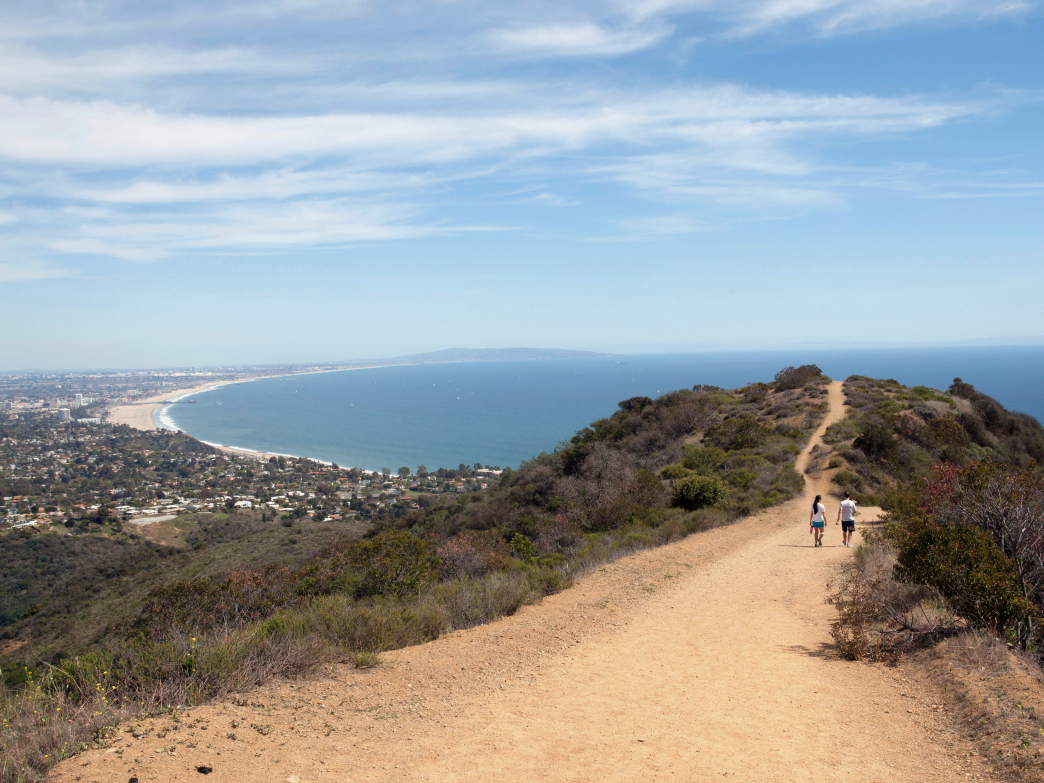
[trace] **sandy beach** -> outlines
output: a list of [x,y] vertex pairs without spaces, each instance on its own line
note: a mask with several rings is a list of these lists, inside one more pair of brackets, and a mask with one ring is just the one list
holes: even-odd
[[[172,399],[185,397],[204,392],[218,386],[251,381],[271,377],[284,377],[282,376],[253,376],[229,381],[221,381],[193,387],[174,390],[161,395],[155,395],[134,403],[128,403],[111,408],[107,415],[107,420],[114,424],[123,424],[142,431],[150,431],[159,429],[153,419],[154,412],[168,404]],[[279,454],[211,444],[221,452],[265,462],[272,457],[286,456]]]
[[[115,424],[124,424],[140,430],[155,430],[159,429],[153,420],[153,413],[171,400],[193,394],[198,394],[217,386],[248,382],[265,379],[303,375],[322,374],[355,370],[402,366],[398,364],[373,363],[322,370],[314,370],[297,373],[282,373],[270,375],[263,374],[246,376],[223,381],[215,381],[199,386],[179,389],[146,398],[134,403],[128,403],[111,408],[107,414],[107,420]],[[244,455],[263,454],[243,449],[227,449],[223,450]],[[279,455],[264,453],[265,458]]]
[[115,424],[124,424],[136,429],[145,431],[159,429],[153,420],[153,413],[173,398],[199,393],[214,387],[217,383],[212,382],[201,386],[175,390],[143,399],[138,402],[128,403],[111,408],[107,415],[107,420]]

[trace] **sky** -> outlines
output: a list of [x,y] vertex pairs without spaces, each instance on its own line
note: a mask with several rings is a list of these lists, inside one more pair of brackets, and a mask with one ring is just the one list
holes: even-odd
[[979,340],[1044,342],[1044,15],[1041,0],[669,0],[562,2],[244,0],[6,0],[0,6],[0,371],[338,361],[389,356],[453,347],[554,347],[625,353],[833,346],[931,345]]

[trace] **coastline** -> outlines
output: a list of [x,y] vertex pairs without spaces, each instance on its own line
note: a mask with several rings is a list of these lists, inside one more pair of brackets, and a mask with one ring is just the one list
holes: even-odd
[[[396,365],[374,365],[373,367],[343,368],[327,370],[313,370],[297,373],[283,373],[271,375],[259,375],[212,382],[199,386],[177,389],[161,395],[155,395],[134,403],[127,403],[115,406],[106,412],[106,419],[113,424],[123,424],[142,431],[159,430],[160,426],[155,423],[155,412],[189,395],[200,394],[228,385],[251,382],[265,379],[327,373]],[[226,449],[233,453],[262,453],[244,449]],[[214,447],[226,450],[222,445]],[[175,427],[167,429],[181,430]],[[270,454],[266,456],[280,456]]]
[[[127,403],[115,406],[107,411],[104,419],[113,424],[122,424],[141,431],[156,431],[162,428],[183,433],[223,453],[264,462],[273,457],[303,458],[329,465],[333,463],[304,455],[294,455],[272,452],[259,451],[246,448],[218,444],[196,438],[174,426],[164,427],[156,423],[157,413],[173,403],[190,396],[204,393],[228,385],[251,382],[265,379],[379,368],[406,365],[390,365],[377,364],[367,366],[308,371],[297,373],[283,373],[272,375],[259,375],[214,382],[199,386],[179,389],[160,395],[155,395],[134,403]],[[351,466],[340,466],[347,470]]]
[[[401,362],[385,363],[378,361],[373,363],[327,369],[271,374],[261,374],[228,380],[212,382],[204,385],[179,389],[160,395],[156,395],[134,403],[127,403],[115,406],[107,411],[105,418],[113,424],[123,424],[142,431],[157,430],[161,428],[154,421],[156,411],[186,396],[203,393],[222,386],[273,378],[291,377],[301,375],[321,374],[391,367],[412,366],[416,364],[445,364],[472,363],[491,360],[459,358],[428,362]],[[220,449],[241,455],[262,454],[248,449],[227,447],[208,444]],[[285,455],[263,453],[267,456],[289,456]]]
[[182,397],[205,392],[225,384],[218,382],[200,386],[180,389],[160,395],[156,395],[134,403],[127,403],[113,407],[106,414],[106,419],[113,424],[123,424],[142,431],[151,431],[158,430],[159,426],[153,421],[155,412],[175,400]]

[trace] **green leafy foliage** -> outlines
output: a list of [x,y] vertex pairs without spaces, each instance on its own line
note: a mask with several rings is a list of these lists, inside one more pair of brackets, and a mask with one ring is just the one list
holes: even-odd
[[709,476],[695,475],[681,482],[677,487],[672,497],[672,504],[690,511],[718,505],[726,496],[726,489],[724,485],[719,479]]
[[438,572],[438,560],[434,548],[429,544],[407,533],[399,531],[388,531],[371,539],[349,544],[347,561],[360,575],[360,583],[356,593],[362,596],[378,596],[389,595],[400,597],[417,593],[422,585],[431,582]]
[[760,424],[754,416],[748,415],[743,415],[734,418],[728,419],[708,429],[704,436],[704,442],[725,451],[755,448],[762,443],[767,435],[767,429]]
[[896,576],[901,579],[934,588],[944,597],[955,611],[977,627],[988,628],[1001,633],[1013,626],[1027,626],[1040,610],[1023,596],[1015,564],[997,547],[988,533],[968,525],[940,525],[926,519],[907,525],[893,536],[899,548]]
[[726,462],[727,456],[722,449],[711,446],[703,448],[691,448],[687,450],[683,466],[702,475],[711,475],[719,471]]
[[980,462],[963,465],[937,464],[928,478],[900,485],[887,496],[890,520],[885,533],[898,550],[896,573],[901,579],[931,587],[944,597],[958,614],[977,627],[988,628],[1018,640],[1024,646],[1041,635],[1038,620],[1044,600],[1044,554],[1039,543],[1044,539],[1044,476],[1036,469]]

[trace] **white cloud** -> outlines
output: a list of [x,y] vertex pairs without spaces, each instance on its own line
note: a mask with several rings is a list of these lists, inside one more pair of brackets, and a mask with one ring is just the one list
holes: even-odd
[[895,99],[752,91],[727,85],[626,96],[590,94],[570,105],[516,111],[509,95],[481,113],[371,113],[282,117],[240,117],[163,114],[144,107],[119,105],[108,101],[82,102],[0,97],[0,158],[25,163],[125,166],[177,164],[232,166],[339,155],[370,166],[435,166],[513,153],[542,154],[600,143],[648,144],[670,142],[749,153],[801,134],[869,134],[908,131],[982,113],[989,107],[983,102],[938,102],[916,98]]
[[612,29],[588,22],[582,24],[529,27],[494,31],[493,38],[502,48],[512,51],[535,55],[566,56],[608,55],[612,56],[630,53],[651,47],[671,34],[673,27],[661,23],[646,29]]
[[1036,3],[1019,0],[645,0],[628,7],[635,19],[646,20],[687,13],[703,14],[725,21],[729,35],[748,36],[795,24],[806,24],[818,34],[826,36],[866,30],[887,28],[935,20],[949,20],[969,22],[1024,13],[1032,9]]
[[[507,83],[475,104],[463,89],[463,105],[450,99],[410,111],[288,116],[236,116],[168,113],[109,101],[70,101],[0,97],[0,160],[8,160],[6,191],[54,199],[62,208],[10,213],[22,233],[46,236],[49,249],[66,254],[104,254],[132,261],[151,261],[177,253],[268,251],[416,237],[469,229],[440,217],[449,187],[520,188],[527,193],[546,193],[560,182],[610,182],[691,204],[715,204],[759,210],[800,210],[838,204],[838,187],[814,152],[831,144],[912,132],[994,112],[1010,94],[994,101],[938,101],[917,97],[829,96],[780,91],[757,91],[729,84],[630,92],[545,88],[543,92]],[[680,224],[658,219],[641,230],[661,234]]]
[[9,283],[66,277],[76,274],[73,270],[42,260],[13,260],[6,258],[0,261],[0,283]]
[[0,46],[0,90],[19,93],[45,90],[63,92],[111,87],[115,83],[124,83],[171,76],[187,76],[222,73],[248,73],[256,75],[279,70],[283,73],[304,68],[302,61],[275,60],[236,48],[189,51],[170,48],[141,46],[82,51],[77,53],[57,52],[39,53],[29,49]]
[[260,202],[226,205],[211,205],[199,210],[184,212],[153,212],[145,214],[111,212],[80,223],[73,237],[51,240],[49,247],[62,253],[104,255],[137,262],[151,262],[173,254],[189,252],[274,252],[309,247],[333,247],[360,242],[410,238],[471,230],[467,227],[417,223],[413,209],[408,206],[358,203],[342,199],[314,199],[284,203]]

